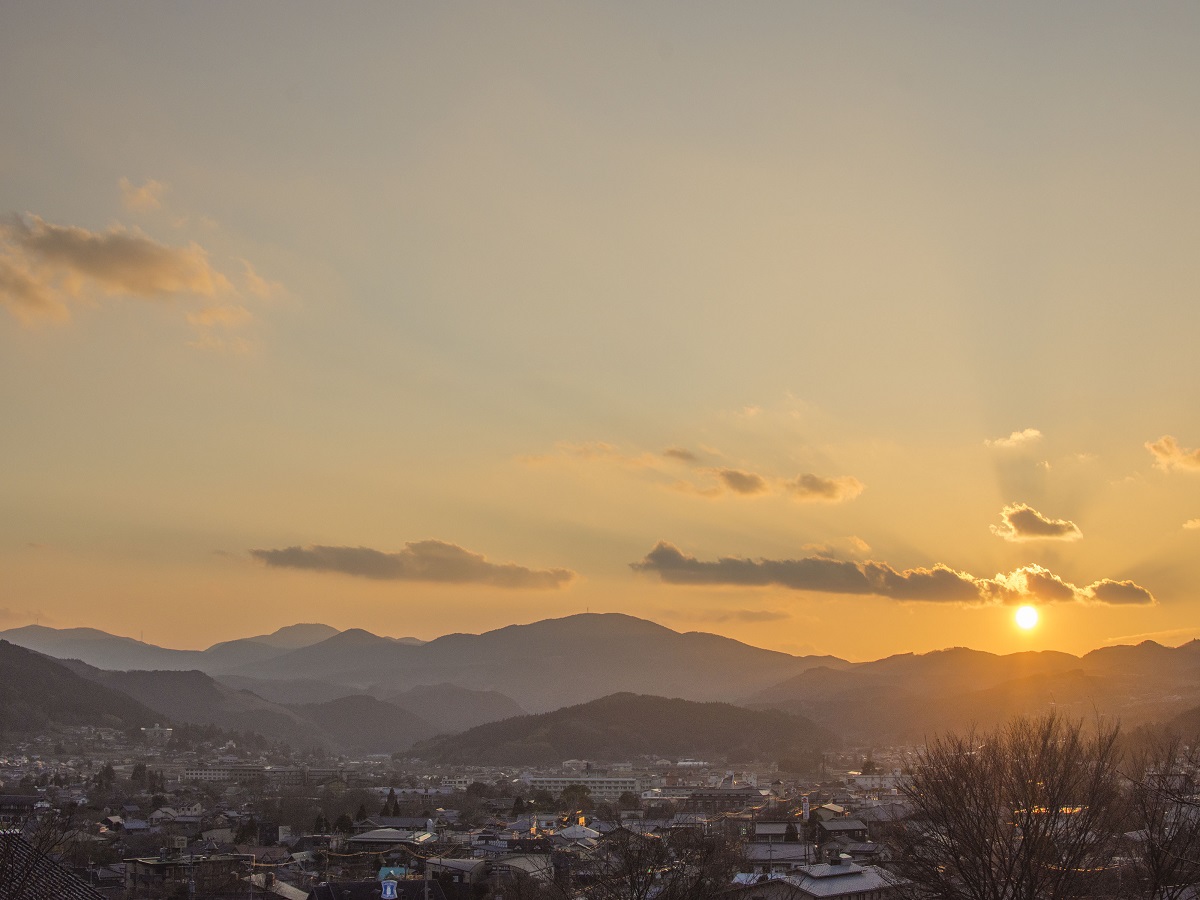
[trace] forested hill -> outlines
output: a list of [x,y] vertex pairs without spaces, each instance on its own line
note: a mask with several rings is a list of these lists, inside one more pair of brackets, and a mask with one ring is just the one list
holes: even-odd
[[129,696],[82,678],[58,662],[0,639],[0,731],[32,732],[63,725],[88,725],[126,729],[152,725],[163,718]]
[[409,755],[432,762],[504,765],[545,765],[572,758],[618,761],[645,755],[704,758],[713,761],[772,761],[836,744],[834,735],[805,718],[773,710],[751,710],[724,703],[704,703],[619,692],[584,704],[536,715],[520,716],[475,727],[461,734],[436,738],[416,744]]

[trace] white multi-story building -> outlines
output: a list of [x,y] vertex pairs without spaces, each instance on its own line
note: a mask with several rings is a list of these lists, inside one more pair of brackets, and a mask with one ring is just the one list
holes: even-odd
[[534,776],[529,779],[530,787],[534,790],[544,789],[553,794],[560,794],[567,786],[580,785],[588,788],[592,797],[600,799],[618,799],[622,794],[627,792],[640,795],[644,787],[642,779],[631,775],[621,776],[580,774],[565,776]]

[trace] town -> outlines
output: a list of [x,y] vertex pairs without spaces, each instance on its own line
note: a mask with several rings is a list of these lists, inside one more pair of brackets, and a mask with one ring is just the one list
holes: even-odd
[[379,898],[384,890],[400,896],[444,898],[608,895],[629,896],[629,855],[653,862],[643,871],[645,896],[659,896],[680,875],[679,861],[688,859],[688,889],[757,897],[777,880],[783,896],[881,898],[891,896],[899,880],[888,873],[881,830],[904,812],[900,748],[826,755],[810,778],[782,772],[774,765],[730,770],[703,760],[653,758],[605,763],[569,759],[551,770],[407,765],[401,770],[389,756],[319,758],[299,755],[245,735],[233,740],[211,728],[144,727],[135,733],[81,726],[2,749],[0,812],[12,841],[24,829],[49,852],[46,863],[71,874],[74,896],[128,900],[175,897]]

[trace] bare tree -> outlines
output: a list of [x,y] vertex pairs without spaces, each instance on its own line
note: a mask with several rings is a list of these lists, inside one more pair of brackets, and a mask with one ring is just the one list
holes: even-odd
[[73,832],[74,810],[69,809],[64,811],[49,810],[31,815],[18,825],[8,827],[0,826],[0,900],[18,900],[26,896],[41,895],[44,891],[42,883],[57,867],[50,854],[63,848]]
[[723,835],[711,835],[698,828],[681,828],[669,831],[663,836],[620,829],[605,837],[593,854],[580,879],[584,894],[594,900],[704,900],[727,891],[733,874],[738,871],[742,856],[739,845]]
[[1127,879],[1126,894],[1162,900],[1175,900],[1200,880],[1200,800],[1195,776],[1200,769],[1200,749],[1172,733],[1159,733],[1132,753],[1126,771],[1130,831],[1126,834],[1125,856],[1133,862],[1133,876]]
[[895,830],[896,867],[911,883],[907,890],[915,896],[953,900],[1052,900],[1105,894],[1116,875],[1113,854],[1121,810],[1119,728],[1098,723],[1089,730],[1054,713],[1038,718],[1018,718],[993,731],[946,735],[930,742],[915,760],[913,779],[905,792],[916,813]]

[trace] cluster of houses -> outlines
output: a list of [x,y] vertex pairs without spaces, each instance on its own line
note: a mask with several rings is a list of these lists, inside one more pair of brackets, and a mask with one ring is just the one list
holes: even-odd
[[[327,770],[267,763],[226,753],[177,765],[165,795],[103,806],[100,817],[68,835],[75,850],[57,856],[58,864],[91,893],[112,900],[223,897],[282,897],[286,900],[387,900],[386,895],[441,900],[502,896],[513,881],[553,887],[583,898],[617,849],[640,843],[652,848],[669,848],[680,834],[721,840],[736,849],[736,864],[726,872],[723,888],[732,900],[784,900],[823,897],[881,900],[896,891],[880,831],[904,811],[898,801],[896,774],[845,777],[806,797],[766,772],[738,777],[711,770],[705,761],[660,762],[658,774],[636,774],[627,763],[596,772],[584,761],[568,761],[556,772],[507,774],[476,770],[430,784],[428,778],[390,789],[373,782],[382,802],[386,794],[419,795],[432,812],[420,817],[366,814],[338,833],[312,833],[265,821],[237,784],[257,783],[265,792],[349,780],[345,763]],[[39,775],[63,774],[61,786],[0,796],[0,829],[46,814],[49,798],[90,808],[87,779],[68,775],[79,768],[75,760]],[[582,786],[602,815],[519,807],[517,795],[561,795]],[[484,813],[465,820],[453,807],[476,782],[511,785],[512,795],[485,799]],[[23,784],[42,762],[32,756],[21,759]],[[673,868],[669,850],[661,850],[661,875],[667,878]],[[119,773],[128,770],[116,757],[122,750],[106,739]],[[79,852],[80,847],[104,850],[105,863],[95,865],[93,852]]]

